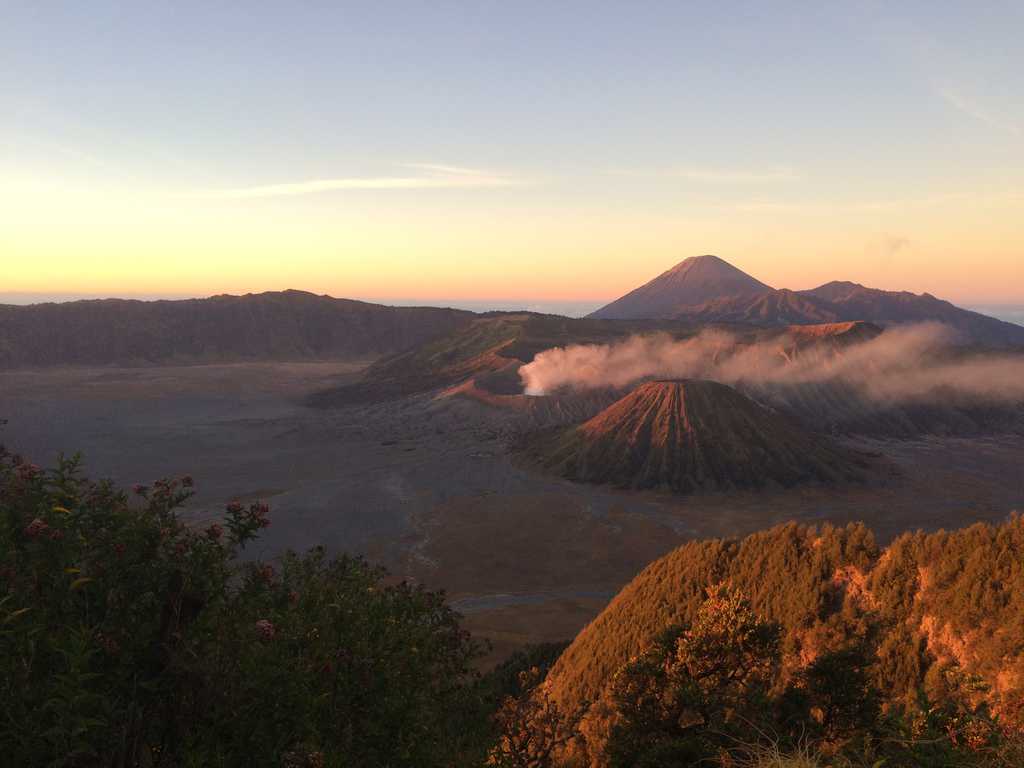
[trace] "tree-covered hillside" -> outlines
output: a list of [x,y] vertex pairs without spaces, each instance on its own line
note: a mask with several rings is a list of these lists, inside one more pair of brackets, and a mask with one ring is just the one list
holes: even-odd
[[864,525],[812,527],[788,524],[738,540],[693,541],[648,566],[570,645],[548,675],[544,690],[566,712],[585,711],[579,730],[589,739],[586,753],[592,757],[602,750],[618,717],[613,703],[616,675],[650,651],[671,627],[689,627],[697,620],[709,592],[723,585],[748,598],[753,613],[778,628],[779,662],[767,685],[777,692],[794,683],[820,660],[855,650],[866,655],[863,670],[866,683],[879,692],[884,712],[915,713],[954,699],[973,710],[982,707],[1003,726],[1016,731],[1024,725],[1024,520],[1016,517],[999,526],[977,525],[954,532],[906,533],[881,551]]

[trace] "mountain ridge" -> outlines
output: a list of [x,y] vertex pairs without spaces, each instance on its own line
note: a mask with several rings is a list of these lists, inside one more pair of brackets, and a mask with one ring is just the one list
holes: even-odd
[[[1024,327],[963,308],[927,293],[918,294],[869,288],[851,281],[831,281],[815,288],[800,290],[770,287],[715,256],[687,258],[661,275],[594,312],[589,316],[613,319],[673,319],[694,322],[724,322],[771,326],[844,322],[858,320],[888,325],[934,321],[946,324],[958,331],[965,341],[1000,347],[1024,345]],[[727,275],[729,279],[689,280],[695,264],[713,264],[717,274]]]
[[426,307],[392,307],[289,289],[284,291],[178,300],[94,299],[26,305],[0,305],[0,369],[70,365],[132,365],[271,360],[350,359],[372,357],[402,351],[466,325],[477,315],[469,311]]

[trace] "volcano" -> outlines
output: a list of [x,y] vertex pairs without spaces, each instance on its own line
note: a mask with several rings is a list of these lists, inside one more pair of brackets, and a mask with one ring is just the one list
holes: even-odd
[[541,465],[570,479],[636,489],[666,489],[681,493],[792,485],[807,481],[829,482],[856,477],[853,457],[760,405],[725,384],[705,380],[648,381],[583,424],[541,438],[530,450]]
[[884,326],[926,322],[940,322],[955,330],[963,341],[997,348],[1024,347],[1024,330],[1021,326],[961,308],[929,294],[879,290],[846,281],[836,281],[808,290],[774,289],[715,256],[705,255],[686,259],[656,278],[592,313],[589,317],[610,320],[668,320],[692,323],[734,323],[763,327],[864,321]]
[[649,282],[592,313],[590,317],[602,319],[672,318],[686,307],[702,305],[716,300],[755,296],[773,291],[770,287],[712,254],[686,259]]

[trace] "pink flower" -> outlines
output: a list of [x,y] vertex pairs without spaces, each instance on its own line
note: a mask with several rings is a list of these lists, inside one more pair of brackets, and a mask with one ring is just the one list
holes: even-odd
[[261,528],[269,527],[270,522],[267,518],[269,507],[264,503],[258,502],[250,505],[249,512],[249,516],[252,522]]
[[49,528],[48,524],[44,521],[36,517],[25,529],[25,534],[28,536],[33,538],[46,533]]
[[120,542],[118,542],[113,545],[113,550],[118,557],[122,557],[126,550],[126,545]]
[[236,500],[227,504],[225,508],[227,512],[233,514],[237,514],[242,511],[242,507],[241,503]]
[[147,486],[141,484],[137,484],[133,486],[133,491],[136,495],[145,496],[148,490]]
[[181,478],[181,484],[183,488],[189,488],[193,487],[194,483],[193,479],[190,475],[186,475]]
[[18,465],[17,470],[20,479],[25,480],[29,480],[40,474],[40,468],[36,465],[29,463],[25,463]]
[[267,564],[261,566],[256,573],[258,579],[268,584],[272,583],[275,575],[275,571],[272,565]]
[[219,524],[215,523],[206,529],[206,533],[209,539],[216,541],[220,539],[223,533],[223,528]]
[[298,592],[294,590],[290,590],[288,594],[288,600],[291,605],[295,605],[299,602],[300,596]]
[[261,619],[256,622],[255,625],[259,637],[264,640],[272,640],[277,632],[273,624],[267,619]]
[[52,528],[49,533],[50,539],[54,541],[60,541],[63,537],[63,531],[57,528]]

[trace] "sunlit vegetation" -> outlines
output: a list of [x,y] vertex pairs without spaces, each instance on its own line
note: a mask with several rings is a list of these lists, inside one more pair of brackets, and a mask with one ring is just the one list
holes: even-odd
[[[691,542],[653,564],[637,577],[561,656],[548,678],[545,691],[564,712],[583,712],[576,754],[617,765],[681,763],[635,762],[657,743],[678,761],[685,755],[730,753],[729,743],[781,742],[795,751],[808,738],[831,759],[887,760],[887,765],[1001,764],[1021,730],[1024,651],[1024,568],[1024,521],[1016,517],[999,526],[976,525],[956,532],[907,533],[881,551],[863,525],[820,528],[789,524],[736,541]],[[717,653],[734,655],[721,665],[732,677],[707,689],[699,668]],[[708,631],[708,610],[724,612],[736,637]],[[773,633],[773,643],[750,644],[755,630]],[[705,645],[695,644],[694,635],[706,635]]]

